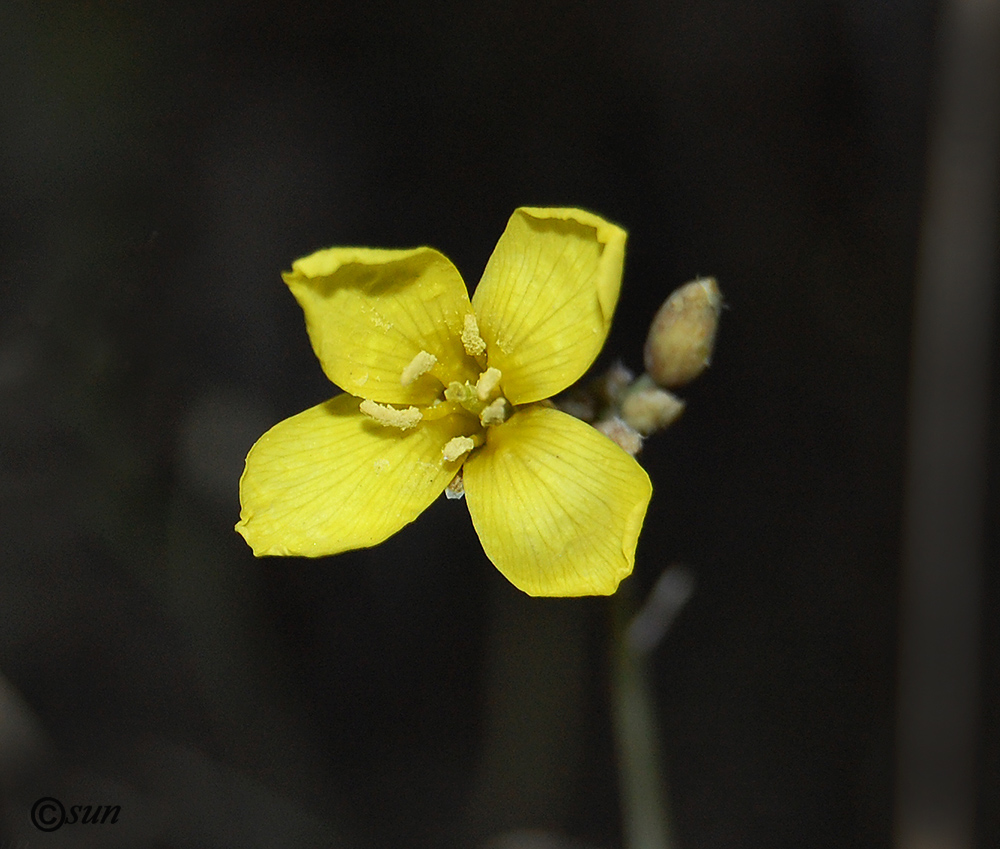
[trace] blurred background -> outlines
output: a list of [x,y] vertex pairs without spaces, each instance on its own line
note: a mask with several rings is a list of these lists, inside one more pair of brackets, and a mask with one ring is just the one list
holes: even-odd
[[[622,847],[622,820],[608,694],[608,599],[531,600],[507,584],[483,555],[463,502],[441,502],[383,546],[326,560],[256,559],[234,531],[243,456],[264,429],[335,394],[311,353],[300,310],[278,276],[296,258],[327,245],[436,246],[474,283],[516,205],[578,205],[630,230],[624,290],[604,357],[640,370],[645,328],[669,291],[697,275],[716,275],[727,302],[712,368],[685,392],[688,411],[640,455],[656,488],[629,587],[640,600],[670,563],[687,565],[696,591],[648,662],[678,847],[886,847],[892,844],[897,657],[910,349],[940,9],[932,2],[710,0],[594,2],[144,2],[140,0],[5,0],[0,6],[0,646],[0,839],[31,846],[240,847]],[[996,463],[988,467],[980,701],[975,800],[976,846],[1000,846],[997,639]],[[27,816],[38,797],[122,806],[119,824],[37,833]]]

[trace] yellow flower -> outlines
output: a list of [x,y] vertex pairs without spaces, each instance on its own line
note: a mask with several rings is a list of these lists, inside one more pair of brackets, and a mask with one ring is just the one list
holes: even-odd
[[236,527],[258,555],[324,556],[378,544],[418,517],[462,470],[468,509],[487,556],[514,585],[530,595],[571,596],[612,593],[632,570],[636,544],[651,493],[650,479],[636,461],[607,437],[544,401],[582,377],[604,344],[619,294],[626,232],[594,215],[577,209],[520,208],[511,216],[470,303],[464,281],[450,261],[434,249],[388,250],[332,247],[296,261],[283,278],[304,310],[310,341],[327,377],[346,392],[284,421],[265,433],[250,451],[240,484],[241,518]]

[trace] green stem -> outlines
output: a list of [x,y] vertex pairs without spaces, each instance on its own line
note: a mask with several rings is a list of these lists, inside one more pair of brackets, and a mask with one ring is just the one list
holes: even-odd
[[644,653],[629,645],[626,632],[634,607],[630,593],[623,586],[612,598],[611,710],[617,749],[625,849],[675,849],[670,821],[666,783],[662,767],[662,754],[653,700],[648,681]]

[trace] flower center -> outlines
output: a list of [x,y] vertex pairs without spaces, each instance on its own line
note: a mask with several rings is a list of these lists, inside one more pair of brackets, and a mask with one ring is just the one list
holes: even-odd
[[509,417],[512,411],[511,405],[499,390],[499,383],[502,376],[500,370],[492,367],[481,373],[475,385],[468,381],[462,383],[455,381],[450,382],[444,393],[446,401],[452,402],[478,417],[484,427],[502,423]]
[[480,374],[475,385],[468,381],[463,382],[451,381],[444,392],[446,404],[455,405],[461,409],[476,416],[479,420],[480,426],[467,436],[455,437],[446,444],[443,450],[444,459],[450,462],[458,459],[485,442],[485,428],[501,424],[509,418],[513,411],[512,405],[501,393],[499,386],[502,375],[498,369],[490,367]]
[[[402,409],[364,399],[360,405],[360,411],[381,425],[406,430],[417,426],[420,422],[457,414],[469,422],[471,432],[466,435],[454,437],[443,447],[443,459],[449,463],[458,460],[485,442],[486,428],[504,423],[513,414],[513,406],[503,395],[500,388],[502,374],[499,369],[490,366],[480,373],[475,383],[454,381],[448,382],[441,398],[430,406],[419,408],[412,406]],[[401,373],[401,384],[406,387],[430,371],[437,377],[438,358],[428,352],[420,351]],[[463,342],[470,356],[475,356],[481,364],[485,346],[480,337],[473,316],[467,316]]]

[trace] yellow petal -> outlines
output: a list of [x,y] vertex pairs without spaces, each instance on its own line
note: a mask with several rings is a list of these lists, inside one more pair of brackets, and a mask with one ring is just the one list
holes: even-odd
[[448,416],[405,431],[381,426],[359,411],[359,399],[343,394],[279,423],[260,438],[250,451],[240,483],[241,518],[235,529],[244,536],[257,556],[272,555],[324,556],[380,543],[412,521],[438,497],[459,469],[460,463],[443,461],[443,446],[460,433],[463,424],[458,416]]
[[635,548],[652,490],[648,476],[638,463],[608,438],[582,422],[560,411],[535,405],[517,411],[506,423],[488,429],[486,445],[468,459],[463,469],[466,497],[473,522],[488,557],[515,586],[532,596],[610,595],[633,568]]
[[[427,247],[408,250],[383,250],[360,248],[331,248],[297,260],[283,278],[305,312],[307,328],[315,352],[330,380],[351,394],[382,403],[423,405],[431,402],[441,392],[442,382],[433,375],[439,371],[455,380],[474,379],[478,372],[461,341],[465,316],[472,312],[464,282],[452,263],[437,251]],[[403,376],[412,377],[412,363],[420,354],[435,356],[438,365],[406,383]]]
[[521,208],[514,212],[488,263],[472,301],[487,348],[488,363],[503,373],[502,391],[512,403],[522,404],[553,396],[580,378],[595,359],[606,339],[619,293],[624,259],[625,231],[593,214],[581,210]]

